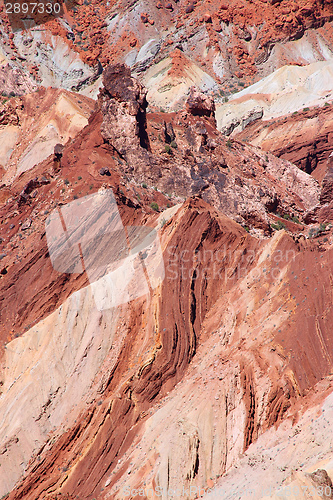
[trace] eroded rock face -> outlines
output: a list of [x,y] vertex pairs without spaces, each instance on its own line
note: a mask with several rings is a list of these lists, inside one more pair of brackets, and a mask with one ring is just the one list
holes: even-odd
[[20,121],[20,112],[23,108],[23,104],[19,99],[14,104],[10,102],[6,105],[1,106],[0,109],[0,127],[4,127],[8,125],[15,125],[13,126],[19,125]]
[[305,216],[304,220],[308,223],[314,223],[332,221],[333,219],[333,153],[331,153],[326,163],[326,173],[323,179],[321,187],[320,196],[318,204],[308,211]]
[[[129,69],[122,65],[116,65],[108,69],[104,76],[105,89],[101,90],[98,104],[103,118],[101,129],[102,136],[127,160],[120,167],[124,174],[137,182],[148,183],[161,191],[184,197],[194,195],[198,195],[241,224],[253,226],[269,235],[271,230],[268,213],[279,209],[283,214],[288,212],[293,197],[294,216],[298,210],[308,209],[317,204],[319,189],[317,182],[287,162],[276,160],[238,143],[227,142],[217,130],[214,114],[214,101],[193,89],[184,111],[176,115],[164,115],[163,121],[155,114],[146,116],[146,106],[145,91],[137,80],[131,77]],[[225,157],[229,155],[229,162],[225,162]]]
[[327,165],[327,161],[332,149],[333,131],[333,105],[328,103],[318,108],[315,107],[273,120],[267,120],[251,123],[241,131],[237,131],[236,136],[239,140],[249,142],[259,147],[293,163],[301,169],[314,177],[321,182],[325,176]]
[[329,221],[333,221],[333,153],[331,153],[327,161],[326,173],[322,183],[322,186],[320,196],[320,206],[314,212],[314,216],[313,218],[315,222],[323,223],[327,223]]
[[[66,19],[47,25],[43,30],[45,37],[40,37],[38,33],[16,33],[14,38],[7,16],[0,12],[2,18],[1,29],[2,50],[6,59],[13,61],[22,73],[29,74],[34,83],[78,90],[94,81],[98,76],[102,67],[106,68],[107,64],[126,61],[140,73],[149,73],[161,60],[169,58],[170,54],[180,48],[186,58],[194,63],[189,73],[182,71],[182,82],[177,92],[179,99],[194,83],[204,91],[208,89],[219,93],[218,84],[225,85],[230,92],[235,83],[249,84],[285,64],[301,64],[330,58],[330,26],[324,26],[332,17],[332,4],[317,0],[309,4],[304,0],[298,0],[290,6],[278,1],[272,6],[270,1],[220,0],[209,6],[191,2],[168,2],[164,5],[154,0],[148,0],[143,8],[126,8],[133,3],[119,0],[112,2],[100,1],[97,9],[90,5],[80,4],[75,13],[75,19]],[[301,41],[295,48],[290,46],[291,40],[299,40],[312,28],[318,32],[318,40]],[[169,83],[177,86],[179,75],[175,73]],[[95,98],[98,84],[89,89]],[[172,38],[165,34],[170,26],[173,33]],[[154,88],[156,81],[153,77],[149,87]],[[173,106],[172,91],[168,105]],[[177,62],[172,66],[177,71]]]
[[249,124],[258,120],[262,118],[263,114],[263,109],[259,107],[256,107],[252,110],[251,110],[244,114],[244,116],[240,118],[236,118],[227,126],[221,129],[221,132],[225,135],[229,136],[238,126],[240,130],[244,130]]
[[210,119],[213,124],[216,125],[215,114],[215,105],[214,100],[201,92],[197,91],[195,87],[191,87],[189,96],[186,102],[186,108],[188,112],[194,116],[204,116]]
[[323,204],[330,203],[333,199],[333,152],[332,152],[329,157],[327,163],[327,167],[326,174],[324,178],[322,183],[322,187],[320,197],[320,203]]
[[[270,471],[261,473],[265,485],[273,473],[275,484],[281,484],[292,474],[269,456],[272,450],[281,461],[291,456],[292,469],[310,466],[314,453],[330,453],[331,428],[326,423],[325,436],[315,427],[322,398],[333,389],[331,377],[333,344],[332,332],[333,312],[329,291],[333,269],[332,249],[294,235],[304,226],[285,220],[291,232],[278,231],[271,237],[272,212],[300,217],[319,200],[319,183],[292,164],[236,140],[226,140],[216,129],[209,116],[194,115],[188,112],[145,114],[145,92],[123,66],[109,68],[97,108],[75,138],[63,144],[58,173],[53,173],[54,145],[48,157],[13,180],[9,199],[0,206],[2,225],[0,255],[1,345],[9,341],[2,353],[0,369],[0,437],[1,469],[0,496],[11,490],[9,500],[49,498],[120,499],[126,497],[123,488],[139,488],[145,480],[147,487],[214,487],[234,472],[240,460],[246,461],[248,476],[257,479],[258,464]],[[50,212],[80,197],[108,188],[114,191],[123,224],[158,228],[166,275],[159,285],[144,296],[137,297],[118,309],[95,309],[92,288],[85,273],[67,274],[52,269],[45,234],[45,220]],[[303,433],[292,443],[293,422],[298,422],[303,407],[311,412],[302,428],[308,440],[304,451]],[[140,112],[145,116],[151,152],[140,144]],[[288,448],[285,454],[276,451],[278,441]],[[318,483],[329,485],[327,477],[320,476]],[[261,437],[261,450],[251,451]],[[121,140],[119,123],[127,127]],[[244,472],[238,486],[244,486]],[[289,426],[288,435],[280,435]],[[26,203],[18,203],[22,195]]]
[[28,76],[26,72],[18,68],[14,68],[9,64],[0,67],[0,91],[3,95],[12,93],[14,95],[23,95],[32,92],[37,89],[37,85],[30,76]]
[[104,89],[100,92],[99,99],[99,103],[103,117],[103,122],[101,128],[102,137],[111,144],[117,152],[123,155],[128,154],[139,148],[143,148],[148,149],[149,145],[146,130],[146,110],[147,106],[146,95],[146,91],[142,85],[135,79],[131,77],[130,69],[124,65],[119,64],[107,67],[103,74],[103,79]]
[[[311,246],[300,251],[292,238],[282,231],[269,240],[261,241],[247,234],[240,226],[198,198],[185,202],[165,225],[161,233],[167,277],[151,297],[143,297],[116,311],[108,310],[98,313],[92,305],[90,286],[74,294],[59,308],[20,338],[8,345],[4,383],[6,405],[1,405],[0,414],[3,418],[2,435],[6,437],[3,464],[7,471],[6,484],[10,487],[24,474],[8,498],[33,500],[47,493],[69,495],[74,492],[82,498],[125,498],[124,488],[139,488],[144,481],[149,488],[182,485],[186,488],[196,485],[207,489],[207,475],[212,486],[221,480],[250,450],[260,435],[267,445],[265,458],[259,452],[251,456],[252,467],[264,461],[279,482],[288,477],[275,462],[269,460],[268,448],[277,449],[276,435],[285,447],[291,439],[292,428],[284,438],[274,430],[281,422],[296,415],[300,404],[311,408],[309,391],[315,388],[319,399],[332,390],[328,380],[326,387],[321,379],[330,373],[332,308],[324,318],[313,312],[319,299],[328,307],[331,299],[325,291],[330,284],[333,252],[327,251],[319,263],[313,259],[318,255]],[[27,401],[32,401],[24,415],[20,415],[20,396],[28,381],[43,379],[43,391],[33,382],[23,393]],[[309,463],[301,436],[296,442],[302,461]],[[324,438],[326,454],[332,431],[329,427]],[[317,275],[323,264],[326,270],[319,287]],[[322,335],[312,335],[317,320]],[[307,432],[310,422],[293,433]],[[317,284],[317,295],[306,292]],[[22,465],[30,456],[31,460],[25,472]],[[323,437],[317,430],[314,437],[321,443]],[[329,484],[327,479],[317,475],[321,484]],[[308,343],[314,356],[306,357]],[[319,447],[307,442],[308,450]],[[12,401],[10,416],[5,410]]]
[[[6,255],[1,262],[1,269],[13,269],[0,279],[0,299],[2,315],[0,325],[0,339],[2,343],[18,334],[56,307],[72,292],[85,283],[86,277],[60,275],[51,269],[44,238],[34,238],[35,230],[40,231],[47,212],[53,209],[55,202],[64,203],[93,192],[105,183],[114,187],[123,207],[134,210],[136,218],[143,215],[144,206],[151,213],[150,203],[156,202],[160,211],[191,196],[198,196],[251,231],[257,231],[258,236],[271,234],[272,213],[297,217],[302,221],[303,212],[318,204],[320,188],[317,182],[288,162],[236,141],[226,141],[207,118],[184,113],[170,114],[147,114],[147,131],[151,148],[150,152],[140,146],[138,137],[127,138],[126,161],[116,155],[112,146],[101,136],[101,128],[104,118],[100,110],[91,114],[88,124],[76,138],[63,145],[61,161],[55,168],[53,144],[46,159],[14,179],[9,188],[4,186],[0,188],[0,218],[4,221],[1,232],[2,241],[0,253]],[[20,123],[24,124],[13,171],[36,134],[36,129],[30,126],[31,119],[25,113],[51,110],[56,122],[61,124],[60,135],[65,135],[63,109],[53,105],[64,103],[67,112],[70,103],[77,108],[81,97],[74,93],[51,90],[22,97],[25,107],[19,111]],[[32,125],[48,127],[49,117],[43,113],[44,122],[37,113]],[[19,226],[29,217],[32,221],[31,227],[22,233]],[[55,291],[50,299],[45,291],[49,288]],[[86,98],[88,111],[94,103]],[[144,182],[149,189],[141,189]],[[0,130],[6,133],[7,125]],[[167,142],[173,137],[174,144]],[[12,246],[19,249],[13,253]],[[283,222],[292,229],[288,221]]]
[[93,100],[79,95],[73,92],[49,88],[42,88],[35,92],[23,96],[11,98],[0,107],[0,163],[4,168],[5,172],[1,176],[1,181],[10,185],[15,177],[30,169],[47,158],[54,153],[54,147],[59,143],[65,143],[76,135],[87,123],[95,104]]

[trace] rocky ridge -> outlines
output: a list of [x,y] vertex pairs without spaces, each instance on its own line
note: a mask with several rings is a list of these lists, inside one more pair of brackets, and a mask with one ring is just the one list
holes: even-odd
[[326,172],[327,161],[332,149],[332,130],[333,126],[332,121],[332,104],[327,102],[322,106],[318,106],[311,108],[306,108],[299,112],[295,112],[290,115],[263,122],[250,124],[242,131],[235,134],[238,139],[252,144],[281,158],[287,159],[304,171],[309,173],[321,183]]
[[18,97],[13,97],[0,105],[0,153],[1,183],[10,186],[15,178],[24,172],[31,169],[52,154],[56,143],[65,143],[77,134],[88,123],[88,119],[94,107],[95,102],[85,96],[79,96],[64,90],[47,88],[41,88],[35,93]]
[[[165,114],[163,122],[153,114],[146,116],[142,103],[142,90],[135,90],[138,104],[133,106],[133,96],[118,90],[121,85],[129,85],[135,89],[137,84],[133,79],[123,78],[123,69],[117,69],[117,74],[113,72],[108,82],[108,73],[104,74],[104,85],[107,90],[111,85],[117,95],[117,101],[122,119],[117,121],[122,131],[121,137],[113,123],[115,114],[109,112],[109,106],[114,106],[114,97],[105,105],[104,100],[105,90],[99,98],[103,118],[102,133],[104,138],[126,161],[120,165],[127,177],[136,179],[169,194],[184,196],[189,194],[198,195],[244,225],[249,224],[265,231],[270,231],[268,213],[280,211],[284,215],[292,205],[295,211],[289,217],[298,217],[302,210],[308,210],[318,202],[319,186],[311,177],[305,175],[291,164],[286,162],[277,162],[274,158],[243,144],[224,140],[215,128],[214,107],[213,103],[203,95],[192,93],[187,104],[187,111],[174,115]],[[120,140],[123,150],[117,144]],[[279,178],[280,184],[275,183]]]
[[[253,469],[270,495],[288,480],[300,485],[329,485],[332,466],[330,422],[332,382],[332,303],[331,298],[332,230],[330,210],[326,211],[325,225],[312,237],[307,236],[309,214],[330,206],[331,157],[323,185],[291,163],[242,142],[224,137],[216,130],[213,102],[193,90],[186,109],[178,113],[147,113],[146,91],[122,64],[104,71],[104,86],[85,127],[46,158],[16,176],[10,184],[1,186],[1,275],[0,282],[2,362],[1,377],[1,494],[10,499],[65,498],[124,498],[126,491],[162,487],[164,498],[176,498],[169,491],[180,486],[204,489],[208,499],[220,494],[219,487],[233,487],[238,495],[245,482],[236,473],[240,463],[246,472],[246,485],[253,488]],[[62,274],[51,267],[45,235],[45,221],[51,211],[76,199],[106,189],[113,189],[123,224],[153,227],[157,229],[164,258],[165,277],[157,288],[115,309],[97,310],[92,299],[93,289],[85,273]],[[43,90],[28,96],[26,101],[43,98]],[[265,450],[275,457],[267,469]],[[283,221],[287,232],[271,226]],[[59,91],[51,91],[47,98],[57,100]],[[29,107],[21,108],[20,123]],[[2,130],[14,125],[8,119]],[[75,94],[65,94],[73,102]]]
[[[61,18],[56,19],[34,29],[13,33],[3,7],[0,13],[2,39],[0,47],[2,58],[16,68],[27,71],[37,84],[79,89],[93,82],[108,63],[127,63],[157,98],[156,105],[162,105],[164,92],[167,97],[167,105],[183,107],[182,92],[187,94],[192,84],[207,92],[222,93],[227,95],[264,77],[286,64],[306,64],[317,61],[324,61],[332,57],[332,3],[328,1],[307,1],[281,2],[233,0],[229,2],[189,2],[184,0],[164,3],[148,1],[144,6],[138,2],[121,0],[109,2],[79,2]],[[156,80],[156,73],[161,71],[165,74],[162,80]],[[180,75],[186,85],[180,86]]]

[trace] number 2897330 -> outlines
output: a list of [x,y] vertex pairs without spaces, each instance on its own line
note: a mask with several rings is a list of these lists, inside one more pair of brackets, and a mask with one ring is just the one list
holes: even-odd
[[61,7],[59,3],[55,3],[47,2],[49,3],[39,2],[35,2],[11,3],[7,2],[5,5],[6,13],[9,14],[24,15],[24,16],[28,15],[45,14],[52,15],[56,15],[60,13]]

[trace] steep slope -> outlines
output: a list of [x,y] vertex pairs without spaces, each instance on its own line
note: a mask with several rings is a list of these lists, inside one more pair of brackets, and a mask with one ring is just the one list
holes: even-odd
[[264,121],[280,118],[313,106],[321,107],[327,102],[332,102],[333,96],[333,60],[310,64],[304,67],[292,66],[284,66],[264,79],[232,96],[228,102],[217,106],[217,118],[218,128],[228,135],[239,132],[256,118],[260,118]]
[[332,150],[333,116],[333,106],[327,102],[324,106],[314,107],[297,112],[295,112],[290,116],[282,117],[278,119],[268,120],[263,123],[253,123],[249,125],[242,131],[235,134],[238,139],[252,144],[261,148],[265,151],[269,151],[280,158],[284,158],[298,166],[302,170],[312,174],[313,177],[320,181],[325,177],[327,160]]
[[37,86],[33,80],[26,73],[26,71],[13,67],[7,62],[5,58],[2,58],[2,54],[0,52],[0,86],[1,92],[3,97],[7,96],[11,93],[14,95],[21,95],[29,93],[36,90]]
[[[307,394],[304,404],[311,407],[311,391],[332,369],[332,341],[330,331],[332,304],[329,293],[332,261],[331,250],[321,254],[313,247],[299,249],[283,231],[267,242],[260,242],[248,235],[232,221],[219,215],[200,199],[185,203],[162,229],[161,241],[165,257],[166,278],[157,293],[133,302],[117,311],[108,311],[97,314],[92,311],[89,287],[78,292],[48,318],[7,346],[5,361],[7,368],[2,387],[13,408],[4,423],[7,490],[24,471],[25,479],[8,498],[52,498],[49,493],[75,494],[82,498],[124,498],[124,491],[142,487],[174,489],[177,485],[205,487],[213,486],[220,475],[230,470],[250,444],[274,424],[295,413],[297,401]],[[31,408],[24,416],[19,411],[23,386]],[[319,400],[332,390],[329,382]],[[310,463],[305,457],[301,469],[306,470]],[[44,391],[33,381],[42,379]],[[50,371],[49,357],[52,353],[51,365],[59,369]]]
[[[119,170],[129,178],[149,185],[171,195],[185,197],[191,194],[198,194],[206,201],[244,225],[252,226],[263,231],[270,232],[269,221],[269,213],[278,211],[291,217],[298,217],[303,212],[318,203],[319,187],[316,181],[288,162],[279,161],[255,149],[236,142],[227,141],[216,131],[214,113],[215,107],[213,101],[193,91],[186,111],[178,114],[163,114],[163,122],[160,115],[151,114],[146,117],[144,92],[141,87],[137,87],[137,92],[140,97],[140,109],[135,98],[129,98],[125,87],[132,82],[129,70],[118,64],[111,72],[107,71],[102,75],[107,90],[100,91],[99,104],[103,115],[102,136],[121,156],[124,161],[120,163]],[[113,110],[121,108],[118,114]],[[292,205],[294,212],[289,213]]]
[[[192,498],[200,487],[209,498],[221,498],[219,488],[232,485],[239,496],[244,484],[251,488],[259,477],[271,495],[288,481],[296,481],[298,485],[329,484],[323,475],[306,476],[321,467],[331,473],[331,450],[332,336],[332,224],[322,227],[310,238],[305,238],[307,214],[329,200],[331,175],[327,175],[322,191],[315,180],[290,163],[235,140],[227,140],[216,130],[213,100],[193,90],[183,113],[147,113],[146,89],[119,64],[104,71],[104,85],[87,125],[61,148],[15,178],[11,185],[1,187],[1,270],[0,287],[2,340],[0,411],[1,494],[9,499],[104,498],[158,498],[173,499],[184,485],[184,498]],[[123,225],[156,228],[162,252],[165,274],[154,288],[116,308],[97,308],[94,296],[97,285],[106,296],[105,281],[90,282],[86,271],[68,274],[52,268],[45,220],[54,213],[62,213],[75,200],[110,189],[114,193]],[[281,215],[300,217],[303,223],[284,219],[287,231],[272,231],[271,225]],[[36,92],[26,97],[31,103],[40,96]],[[237,471],[242,463],[247,479]],[[325,415],[311,422],[322,408]],[[137,283],[132,280],[130,292],[135,293]],[[49,94],[57,102],[58,91]],[[65,93],[71,102],[76,94]]]
[[213,78],[187,57],[183,53],[180,49],[176,48],[168,57],[162,60],[145,71],[142,78],[142,82],[149,90],[147,96],[149,102],[152,109],[168,108],[173,109],[180,109],[184,107],[190,88],[194,86],[204,92],[209,93],[216,93],[218,90],[218,86]]
[[[183,74],[186,94],[195,77],[201,90],[217,91],[220,84],[222,92],[227,94],[261,79],[286,64],[306,64],[330,59],[332,55],[332,2],[316,0],[310,3],[306,0],[269,2],[239,0],[212,2],[190,2],[182,0],[176,2],[126,1],[99,2],[95,0],[89,3],[83,2],[71,3],[63,16],[31,29],[22,31],[13,29],[4,8],[0,13],[2,21],[0,49],[4,57],[14,67],[28,71],[36,82],[45,86],[59,86],[69,89],[79,89],[92,84],[108,63],[127,63],[138,76],[144,78],[148,70],[151,77],[143,82],[154,85],[153,75],[168,65],[176,71],[178,64],[171,54],[177,49],[183,52],[184,59],[188,59],[194,75]],[[160,90],[170,85],[177,87],[179,82],[176,74],[175,79],[161,85]],[[175,106],[173,95],[166,105]],[[96,95],[97,90],[95,85],[91,88],[92,96]]]
[[53,153],[55,145],[59,143],[65,143],[79,132],[88,123],[88,119],[94,107],[95,102],[88,98],[76,95],[63,90],[41,88],[37,93],[10,99],[0,107],[0,165],[5,172],[1,180],[2,184],[10,185],[15,177],[32,168]]
[[[277,212],[301,219],[305,209],[309,210],[319,202],[319,187],[313,179],[290,164],[270,156],[266,158],[260,151],[236,142],[228,144],[217,132],[211,117],[193,115],[191,111],[182,115],[152,114],[146,115],[149,150],[140,146],[140,138],[136,135],[137,123],[132,121],[133,127],[129,129],[130,117],[127,113],[118,131],[119,139],[108,138],[122,153],[117,153],[101,134],[101,126],[113,116],[99,109],[90,116],[89,123],[75,139],[69,140],[59,157],[52,154],[39,164],[22,173],[9,185],[3,185],[0,190],[1,209],[1,333],[3,341],[18,334],[60,305],[67,296],[86,282],[84,276],[59,275],[51,268],[48,260],[45,237],[39,238],[44,232],[43,225],[49,212],[57,206],[96,191],[104,185],[113,189],[126,217],[141,220],[143,206],[150,213],[155,213],[149,206],[153,201],[162,209],[181,201],[191,194],[198,194],[208,202],[212,203],[256,234],[271,233],[269,222],[275,222]],[[49,90],[10,100],[6,109],[18,110],[20,118],[16,118],[24,132],[24,138],[14,156],[20,160],[29,148],[37,126],[41,128],[52,122],[64,128],[63,110],[58,104],[64,98],[73,105],[74,123],[82,117],[82,110],[91,109],[91,100],[84,101],[75,94]],[[290,230],[298,232],[302,229],[301,225],[285,221]],[[121,103],[105,95],[106,103],[112,102],[117,108]],[[6,134],[13,126],[9,123],[3,126],[2,133]],[[112,86],[118,84],[114,74],[110,80]],[[111,176],[100,175],[106,167]],[[17,164],[12,160],[12,171],[16,172]],[[107,130],[116,131],[112,121]],[[51,295],[44,293],[48,288],[53,291]],[[33,108],[35,119],[30,117]],[[21,99],[25,104],[22,108]]]
[[[236,497],[256,499],[262,498],[266,499],[287,498],[294,500],[306,500],[310,498],[315,500],[332,498],[332,436],[331,432],[332,412],[332,394],[326,396],[324,402],[303,409],[304,413],[298,417],[297,423],[292,419],[286,420],[276,431],[272,429],[259,437],[257,442],[251,445],[238,462],[237,467],[232,470],[222,479],[218,479],[218,485],[209,491],[205,491],[202,497],[206,499],[228,498],[232,495]],[[316,386],[316,393],[331,391],[332,375]]]

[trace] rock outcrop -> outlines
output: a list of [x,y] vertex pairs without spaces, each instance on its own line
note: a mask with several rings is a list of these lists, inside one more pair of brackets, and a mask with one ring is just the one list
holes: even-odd
[[298,216],[303,209],[309,210],[318,203],[319,187],[317,182],[288,162],[279,161],[255,149],[236,142],[226,141],[216,129],[214,114],[214,102],[193,89],[185,111],[177,115],[165,115],[162,124],[157,114],[145,115],[145,91],[124,66],[111,67],[105,74],[114,75],[105,89],[101,91],[98,106],[103,117],[101,131],[103,138],[109,142],[126,161],[121,164],[120,168],[128,178],[153,186],[161,191],[178,196],[198,195],[240,223],[255,227],[269,234],[270,230],[268,214],[273,211],[288,214],[290,205],[294,206],[292,216]]
[[327,161],[326,173],[324,178],[322,182],[319,203],[305,214],[304,220],[308,223],[328,223],[328,221],[333,221],[333,153],[331,153]]
[[[191,86],[196,85],[202,92],[213,91],[219,96],[221,90],[227,95],[268,75],[285,64],[305,65],[311,62],[328,60],[332,57],[331,36],[332,4],[316,0],[310,4],[305,0],[297,0],[291,5],[286,5],[282,2],[231,0],[227,3],[221,0],[209,5],[190,2],[159,2],[148,0],[144,7],[128,8],[134,4],[118,0],[113,2],[101,1],[96,9],[94,4],[68,4],[68,15],[52,20],[42,26],[44,37],[37,30],[16,31],[15,37],[7,15],[1,10],[1,46],[0,61],[8,61],[20,71],[29,75],[34,84],[80,90],[86,87],[93,97],[97,96],[101,70],[111,63],[127,63],[144,79],[148,78],[151,87],[160,94],[174,89],[177,96],[170,92],[166,104],[169,109],[178,104],[182,95],[187,96]],[[188,63],[189,71],[185,71],[184,64],[179,64],[181,58]],[[154,71],[164,60],[167,67]],[[162,82],[166,74],[172,78]]]
[[[35,239],[36,232],[43,234],[42,227],[48,213],[59,203],[65,203],[93,192],[105,184],[113,187],[131,225],[142,217],[145,210],[154,213],[150,205],[160,211],[191,196],[198,196],[258,236],[272,234],[271,223],[275,223],[278,215],[288,217],[282,222],[293,232],[301,231],[302,226],[286,219],[294,217],[301,222],[303,214],[319,203],[320,187],[317,182],[292,164],[237,141],[225,141],[206,116],[194,116],[185,112],[177,114],[146,114],[150,152],[141,146],[139,136],[132,133],[137,130],[135,114],[127,135],[115,139],[124,156],[119,155],[101,133],[106,119],[98,107],[91,115],[87,126],[61,149],[61,160],[55,167],[53,146],[45,160],[15,178],[10,186],[1,186],[0,191],[2,229],[0,253],[5,255],[1,261],[1,270],[8,270],[1,278],[0,296],[2,315],[0,336],[3,342],[16,336],[47,314],[87,281],[86,276],[61,275],[53,271],[48,260],[44,237]],[[42,120],[38,118],[38,109],[45,110],[45,100],[52,111],[55,123],[63,123],[61,107],[52,106],[51,97],[58,104],[59,91],[51,91],[44,98],[39,92],[23,98],[25,105],[21,111],[20,120],[26,126],[30,120],[23,114],[35,109],[35,123],[40,124]],[[130,78],[129,97],[144,95],[144,91]],[[110,101],[116,106],[116,98],[104,93],[99,101],[101,105]],[[66,92],[66,102],[75,102],[81,98]],[[32,220],[31,226],[22,233],[21,226],[28,219]],[[129,101],[118,104],[126,113],[130,106]],[[33,138],[25,127],[27,144]],[[45,291],[49,288],[54,291],[51,298]],[[91,106],[91,101],[87,98],[87,107]],[[140,109],[139,104],[134,104],[134,109]],[[8,128],[4,127],[1,133],[6,133]],[[19,250],[13,252],[12,245]]]
[[2,96],[18,96],[30,93],[37,89],[37,85],[30,76],[24,70],[13,67],[8,63],[0,67],[0,93],[2,93]]
[[210,119],[211,122],[216,126],[215,113],[215,104],[213,99],[207,96],[201,92],[198,92],[195,87],[191,87],[189,96],[186,102],[186,110],[194,116],[204,116]]
[[54,153],[54,147],[59,143],[65,143],[77,134],[82,128],[88,124],[88,119],[94,107],[94,100],[63,90],[49,88],[47,89],[41,88],[37,92],[18,97],[14,97],[0,105],[0,163],[4,169],[0,182],[9,185],[18,176],[24,172],[31,169]]
[[146,110],[147,106],[146,95],[146,91],[138,81],[131,77],[130,69],[124,65],[119,64],[114,66],[110,66],[103,72],[103,84],[104,86],[99,95],[99,104],[103,117],[103,122],[101,128],[101,132],[104,139],[110,143],[119,154],[123,156],[142,148],[149,149],[149,144],[146,129]]
[[[332,325],[333,225],[326,224],[310,235],[306,215],[331,206],[331,156],[322,189],[317,180],[288,161],[238,140],[225,138],[215,127],[213,102],[193,91],[188,108],[176,113],[147,112],[146,90],[124,64],[106,67],[98,101],[93,111],[91,100],[70,92],[43,90],[9,102],[0,134],[7,138],[16,126],[27,132],[20,150],[5,164],[12,172],[10,183],[0,185],[0,458],[0,494],[9,500],[161,498],[165,499],[243,497],[245,488],[254,489],[253,498],[290,496],[284,488],[296,485],[304,498],[332,498],[333,342]],[[62,262],[67,257],[84,260],[85,244],[99,250],[97,267],[112,269],[133,250],[139,259],[125,268],[132,278],[118,272],[128,298],[115,308],[106,300],[116,289],[111,279],[89,280],[89,269]],[[58,123],[58,132],[42,155],[26,168],[17,168],[34,132],[31,115],[36,126]],[[118,214],[106,210],[102,226],[94,225],[100,218],[85,201],[112,191]],[[141,281],[134,277],[139,264],[146,279],[150,270],[143,264],[149,252],[153,269],[163,267],[158,280],[141,294],[136,293]],[[316,23],[329,4],[314,4],[298,14],[310,26]],[[218,28],[215,14],[194,3],[188,13],[200,13],[207,30]],[[59,228],[62,251],[55,266],[51,251],[60,243],[46,227],[52,216]],[[247,17],[223,4],[221,19],[235,23]],[[90,239],[80,225],[82,210],[96,230]],[[143,246],[139,231],[157,237],[161,254],[157,256],[152,240]],[[70,125],[62,123],[69,104],[76,109]],[[242,25],[242,40],[251,44],[252,33]],[[124,239],[124,246],[113,253],[112,239]],[[180,3],[164,5],[168,12],[177,12]],[[141,29],[149,29],[151,16],[143,17]],[[114,230],[106,245],[103,236],[110,225]],[[97,290],[101,303],[110,305],[98,308],[94,299]],[[69,231],[69,226],[75,235],[75,253]],[[280,2],[268,5],[270,10],[280,9]]]
[[286,159],[296,165],[302,170],[309,173],[321,182],[325,176],[327,165],[327,160],[332,150],[333,128],[333,106],[328,102],[320,106],[306,109],[276,119],[266,120],[250,124],[242,131],[236,134],[237,138],[253,144],[262,148],[263,150],[271,152],[278,157]]
[[229,125],[221,129],[221,133],[227,136],[231,135],[239,127],[238,131],[243,130],[251,123],[255,122],[263,117],[263,109],[259,107],[255,107],[246,113],[240,118],[234,118]]
[[320,195],[320,203],[323,204],[330,203],[333,199],[333,152],[331,152],[327,162],[327,167],[325,176],[322,183],[322,187]]

